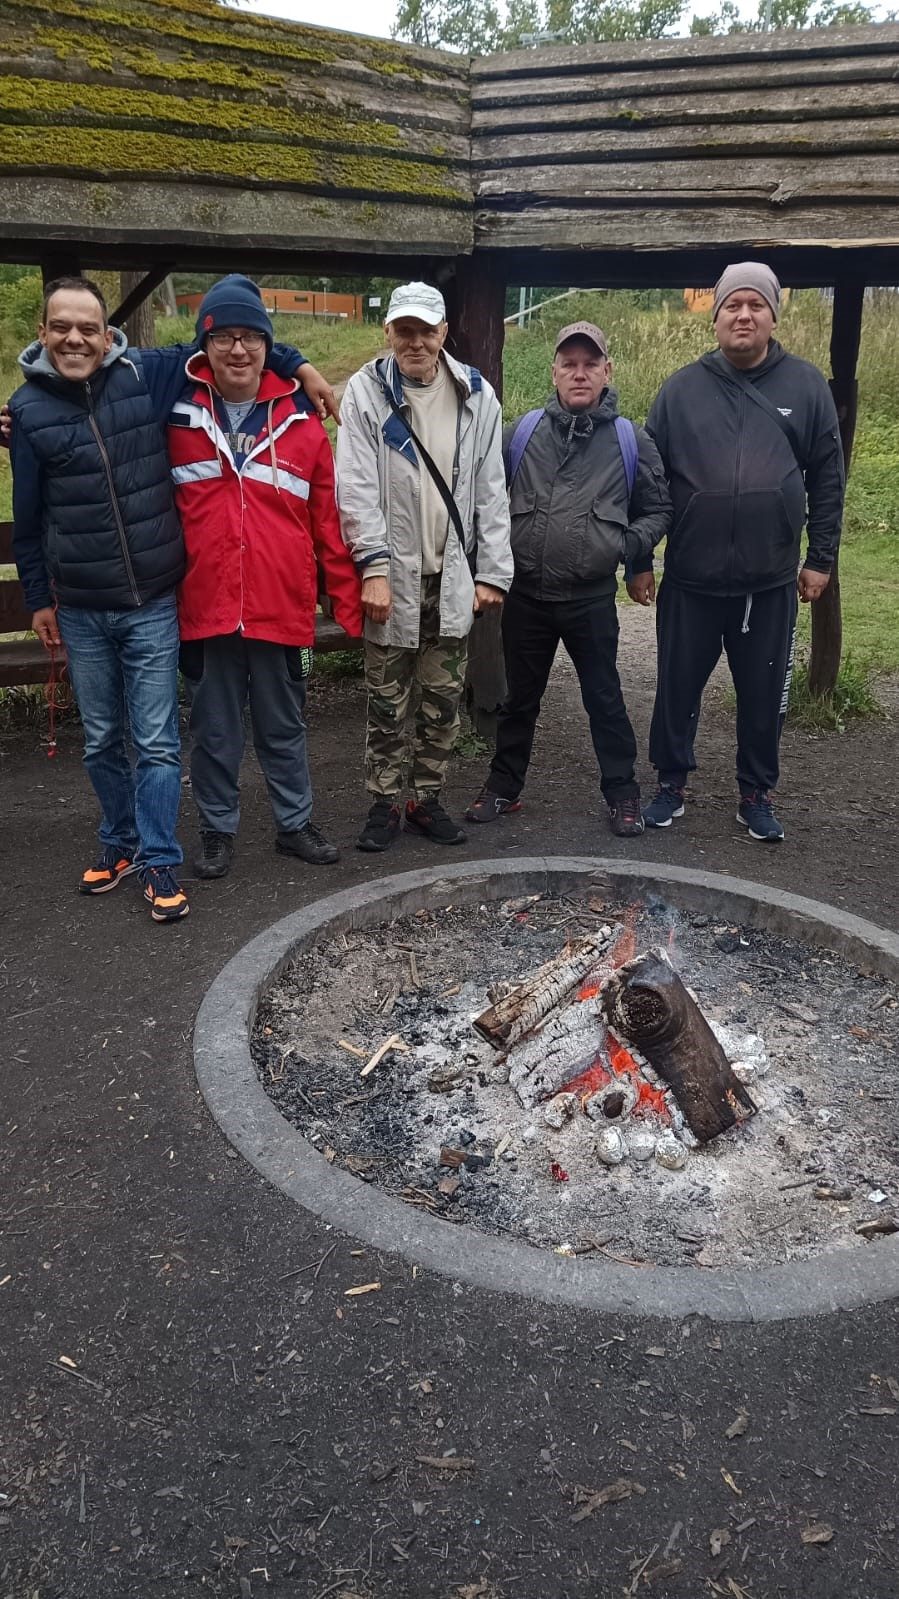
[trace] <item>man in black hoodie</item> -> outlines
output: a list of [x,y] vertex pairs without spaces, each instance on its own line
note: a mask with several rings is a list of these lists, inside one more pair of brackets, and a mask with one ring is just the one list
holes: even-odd
[[466,812],[467,820],[484,823],[519,810],[542,698],[559,642],[563,643],[577,671],[613,833],[628,838],[644,832],[635,772],[636,743],[623,698],[617,668],[616,572],[620,563],[647,558],[671,525],[671,501],[658,453],[647,433],[619,416],[605,335],[595,325],[581,321],[560,330],[551,374],[556,391],[544,407],[527,415],[505,429],[503,447],[510,490],[514,579],[505,604],[502,627],[509,695],[499,715],[496,749],[484,789]]
[[[785,836],[771,799],[779,774],[778,750],[793,662],[797,600],[814,602],[825,590],[839,543],[843,503],[844,469],[836,411],[828,385],[816,367],[787,353],[772,336],[780,305],[780,284],[771,269],[758,261],[728,266],[714,289],[713,322],[719,349],[675,373],[661,388],[646,423],[658,446],[671,486],[675,520],[668,540],[657,610],[658,670],[648,754],[658,773],[658,791],[643,813],[648,827],[666,827],[683,814],[687,774],[695,769],[694,744],[703,690],[724,648],[736,690],[738,819],[754,840],[779,841]],[[651,558],[632,562],[627,586],[633,600],[648,605],[656,595]],[[807,524],[807,551],[800,570],[802,525]]]

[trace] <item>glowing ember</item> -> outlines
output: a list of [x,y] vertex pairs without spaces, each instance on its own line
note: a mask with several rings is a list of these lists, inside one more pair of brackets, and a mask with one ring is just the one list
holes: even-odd
[[609,1038],[609,1057],[612,1070],[619,1075],[625,1075],[631,1078],[637,1091],[637,1103],[632,1114],[639,1115],[650,1110],[666,1123],[670,1123],[670,1114],[664,1093],[646,1081],[638,1064],[624,1046],[610,1033]]

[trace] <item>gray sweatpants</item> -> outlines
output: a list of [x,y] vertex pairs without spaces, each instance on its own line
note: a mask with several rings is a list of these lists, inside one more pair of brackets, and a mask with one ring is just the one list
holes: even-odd
[[245,709],[249,701],[254,747],[267,784],[278,832],[301,830],[311,816],[312,798],[303,713],[306,701],[306,684],[300,650],[272,643],[245,639],[238,633],[189,644],[182,653],[191,657],[191,782],[202,829],[235,835],[239,822],[239,772],[246,740]]

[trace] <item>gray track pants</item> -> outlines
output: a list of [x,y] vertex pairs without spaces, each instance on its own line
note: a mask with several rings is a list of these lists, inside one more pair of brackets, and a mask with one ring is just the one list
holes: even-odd
[[193,793],[203,829],[235,835],[239,822],[239,772],[246,740],[245,709],[249,701],[254,747],[266,780],[278,832],[301,830],[311,816],[312,797],[303,714],[306,700],[306,677],[300,675],[303,663],[301,650],[232,634],[182,645],[182,667],[191,689],[190,731],[192,736],[191,775]]

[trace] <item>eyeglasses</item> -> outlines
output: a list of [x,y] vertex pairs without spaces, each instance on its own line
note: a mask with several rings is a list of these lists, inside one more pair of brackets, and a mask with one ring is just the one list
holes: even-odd
[[208,339],[211,346],[221,353],[230,352],[236,344],[240,343],[246,352],[256,352],[265,344],[265,338],[262,333],[255,331],[245,331],[241,333],[235,333],[224,331],[209,334]]

